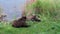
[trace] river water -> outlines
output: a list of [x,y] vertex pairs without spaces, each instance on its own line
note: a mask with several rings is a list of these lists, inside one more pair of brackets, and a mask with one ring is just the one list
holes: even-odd
[[0,0],[0,4],[2,8],[3,6],[3,13],[4,13],[8,16],[4,19],[7,19],[9,21],[14,20],[12,19],[18,18],[22,16],[22,11],[24,11],[20,8],[23,8],[24,5],[26,0]]

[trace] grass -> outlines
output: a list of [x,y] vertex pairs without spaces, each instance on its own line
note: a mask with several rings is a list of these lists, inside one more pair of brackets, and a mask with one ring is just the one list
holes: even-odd
[[32,26],[28,28],[14,28],[10,26],[12,25],[7,25],[1,24],[0,29],[0,34],[51,34],[49,33],[54,34],[58,34],[60,31],[60,22],[59,24],[60,21],[58,21],[50,20],[45,17],[46,18],[42,17],[40,18],[45,18],[41,20],[43,21],[39,22],[36,22],[28,21],[28,25],[29,24]]
[[0,24],[0,34],[60,34],[60,0],[39,0],[39,3],[35,4],[37,3],[33,3],[32,7],[29,7],[32,8],[33,7],[34,9],[37,5],[39,8],[40,10],[41,8],[39,15],[38,13],[39,18],[40,16],[41,22],[37,22],[27,21],[28,24],[32,26],[31,27],[25,28],[15,28],[11,27],[11,24],[7,24],[7,25],[3,23],[5,22],[1,23]]

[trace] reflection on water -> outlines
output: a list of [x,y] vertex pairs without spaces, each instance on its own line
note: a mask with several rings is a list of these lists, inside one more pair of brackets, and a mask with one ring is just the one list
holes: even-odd
[[24,4],[26,0],[0,0],[0,5],[2,5],[3,9],[3,13],[7,14],[7,17],[5,19],[9,20],[9,21],[14,19],[14,16],[16,18],[21,17],[22,12],[23,11],[19,8],[25,5]]

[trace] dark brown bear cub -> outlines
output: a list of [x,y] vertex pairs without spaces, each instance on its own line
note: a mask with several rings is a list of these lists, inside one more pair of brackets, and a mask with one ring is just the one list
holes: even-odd
[[14,21],[12,25],[12,26],[17,28],[24,27],[29,27],[26,22],[27,17],[26,19],[26,17],[23,17],[19,19]]
[[42,21],[35,16],[32,16],[31,20],[33,21],[40,22]]

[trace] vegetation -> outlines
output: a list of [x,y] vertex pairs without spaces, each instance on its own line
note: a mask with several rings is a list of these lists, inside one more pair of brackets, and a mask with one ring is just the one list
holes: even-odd
[[40,17],[41,21],[42,22],[37,22],[27,21],[28,24],[32,26],[28,28],[15,28],[11,27],[11,24],[7,24],[7,25],[3,23],[5,22],[1,22],[0,25],[0,34],[60,34],[60,0],[37,0],[37,3],[33,3],[31,8],[30,6],[31,9],[33,7],[34,8],[38,7],[36,8],[40,9],[39,12],[38,16]]

